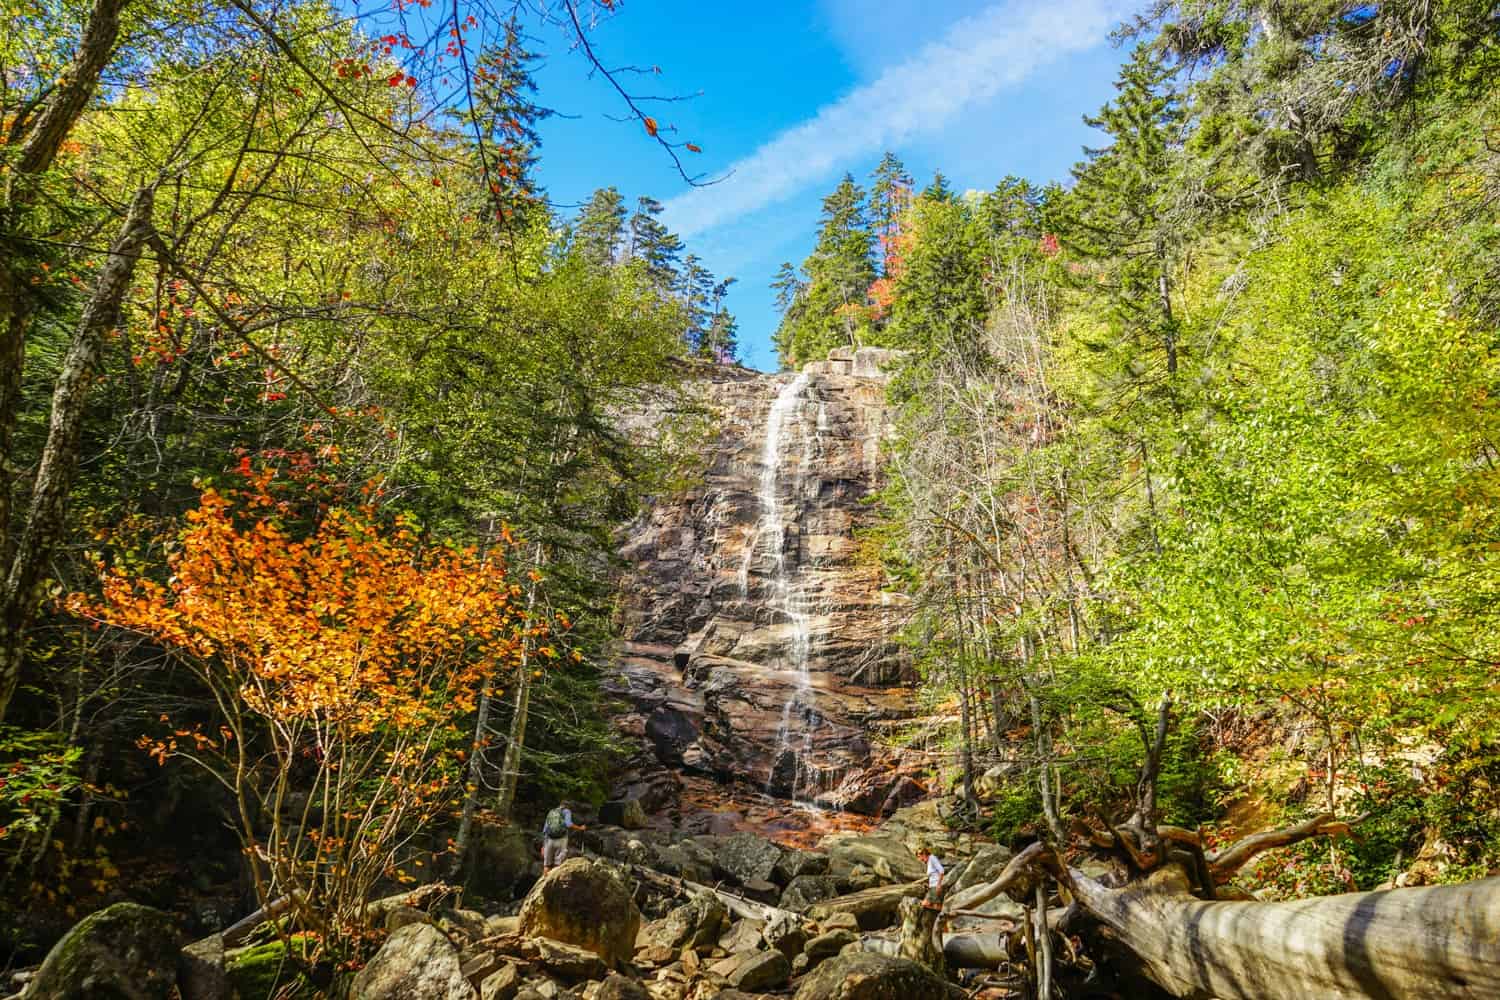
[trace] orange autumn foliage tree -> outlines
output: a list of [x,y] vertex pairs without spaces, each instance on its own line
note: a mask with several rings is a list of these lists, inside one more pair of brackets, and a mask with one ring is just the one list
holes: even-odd
[[421,863],[423,829],[453,810],[471,740],[459,727],[487,680],[498,685],[517,666],[523,644],[545,641],[547,627],[527,621],[502,555],[423,545],[405,522],[383,527],[369,508],[330,508],[300,530],[288,526],[289,505],[270,496],[268,472],[250,476],[251,489],[239,494],[204,490],[164,583],[118,571],[106,573],[100,599],[73,595],[67,603],[74,614],[148,637],[191,670],[211,694],[219,716],[208,725],[193,724],[141,743],[161,761],[181,756],[209,770],[232,795],[243,848],[260,862],[252,865],[261,902],[290,895],[302,922],[340,952],[357,936],[365,901],[380,881],[403,878],[402,867]]

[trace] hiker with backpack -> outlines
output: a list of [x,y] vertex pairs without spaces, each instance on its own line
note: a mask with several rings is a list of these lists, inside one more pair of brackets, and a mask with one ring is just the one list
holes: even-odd
[[562,863],[567,857],[569,831],[584,831],[586,826],[574,824],[571,811],[566,803],[561,803],[547,814],[542,830],[543,842],[541,853],[544,877],[553,868]]

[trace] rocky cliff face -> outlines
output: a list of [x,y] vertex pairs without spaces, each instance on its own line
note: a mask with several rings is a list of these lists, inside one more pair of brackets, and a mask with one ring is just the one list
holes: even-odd
[[700,484],[652,507],[625,533],[621,552],[630,567],[623,591],[624,635],[613,689],[631,706],[619,724],[646,747],[621,790],[658,810],[673,793],[672,768],[708,774],[807,803],[868,813],[889,811],[922,793],[893,757],[870,740],[872,729],[909,714],[908,668],[891,635],[901,611],[894,597],[882,590],[879,569],[859,552],[861,531],[874,517],[868,498],[879,482],[881,443],[888,429],[881,350],[836,354],[795,374],[766,375],[718,366],[704,371],[693,389],[713,414],[718,431]]

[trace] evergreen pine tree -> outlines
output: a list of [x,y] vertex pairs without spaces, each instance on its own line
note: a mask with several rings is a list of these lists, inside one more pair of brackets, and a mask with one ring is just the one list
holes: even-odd
[[488,189],[488,198],[496,219],[507,226],[539,208],[545,210],[544,194],[533,174],[541,141],[535,126],[553,113],[533,100],[537,87],[532,72],[538,56],[527,48],[519,24],[514,17],[506,23],[502,44],[487,48],[478,54],[474,74],[472,107],[463,115],[466,125],[481,137],[475,149]]
[[1115,100],[1084,121],[1110,136],[1109,146],[1086,150],[1086,160],[1074,170],[1075,186],[1066,196],[1049,203],[1052,226],[1071,250],[1102,262],[1116,320],[1129,343],[1160,350],[1168,376],[1175,375],[1178,365],[1178,325],[1172,309],[1172,276],[1177,249],[1186,237],[1174,216],[1173,149],[1180,143],[1184,112],[1172,84],[1173,71],[1158,60],[1147,45],[1140,44],[1120,73]]
[[678,285],[678,266],[683,244],[680,238],[668,230],[658,217],[663,209],[663,204],[648,196],[638,198],[637,209],[629,222],[630,240],[629,259],[642,261],[648,274],[662,291],[670,292]]
[[862,329],[869,324],[866,309],[868,290],[877,277],[873,256],[874,237],[865,212],[865,194],[848,173],[834,191],[824,199],[818,242],[804,265],[808,280],[795,316],[785,314],[774,338],[784,363],[795,363],[816,358],[835,346],[860,343]]
[[897,230],[901,215],[911,203],[914,181],[902,163],[893,153],[887,151],[873,173],[869,201],[869,214],[872,227],[878,238],[885,242],[892,238]]
[[942,202],[950,202],[956,200],[956,195],[949,184],[944,174],[939,170],[934,173],[933,179],[927,188],[922,191],[920,197],[931,201]]
[[574,244],[589,261],[601,266],[607,266],[616,262],[622,255],[627,214],[621,193],[614,186],[597,189],[580,211],[574,227],[572,239]]

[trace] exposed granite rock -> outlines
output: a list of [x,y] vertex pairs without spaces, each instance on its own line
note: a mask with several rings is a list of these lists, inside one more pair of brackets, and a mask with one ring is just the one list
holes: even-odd
[[415,923],[401,928],[392,934],[372,959],[355,977],[350,992],[351,1000],[404,1000],[415,996],[435,1000],[472,1000],[475,990],[463,974],[458,953],[443,933],[429,924]]
[[519,916],[518,932],[526,937],[545,937],[591,950],[612,967],[629,961],[641,921],[640,913],[633,900],[631,888],[619,874],[606,864],[582,858],[573,858],[554,869],[536,884],[523,902]]
[[[901,615],[896,597],[882,590],[879,567],[859,554],[858,534],[875,516],[867,500],[878,484],[881,443],[889,429],[882,368],[895,360],[889,352],[851,349],[796,374],[765,375],[727,366],[705,366],[689,388],[712,414],[719,431],[699,484],[654,504],[623,533],[621,553],[629,568],[623,588],[623,639],[609,688],[627,707],[617,724],[642,747],[616,782],[617,797],[640,800],[648,814],[673,801],[673,769],[692,770],[840,809],[882,816],[922,795],[916,760],[909,764],[869,739],[870,725],[911,716],[910,692],[892,686],[911,682],[909,663],[891,634]],[[654,418],[644,412],[635,418],[645,431]],[[774,447],[768,447],[767,426],[778,428]]]

